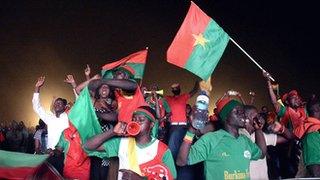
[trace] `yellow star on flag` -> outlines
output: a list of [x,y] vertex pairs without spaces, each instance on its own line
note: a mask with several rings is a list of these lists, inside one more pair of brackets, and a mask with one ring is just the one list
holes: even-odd
[[199,35],[193,34],[192,34],[195,40],[193,47],[194,46],[195,46],[199,44],[204,48],[205,48],[205,45],[208,41],[209,43],[209,40],[204,38],[202,33],[197,34]]

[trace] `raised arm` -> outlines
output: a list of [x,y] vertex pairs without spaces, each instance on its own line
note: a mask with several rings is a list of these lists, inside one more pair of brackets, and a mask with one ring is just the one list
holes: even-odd
[[32,102],[34,111],[35,111],[40,118],[41,119],[47,124],[51,117],[51,116],[47,114],[41,105],[40,100],[39,94],[40,90],[43,85],[45,81],[45,77],[44,76],[40,76],[42,77],[39,77],[35,85],[35,90],[33,96]]
[[188,164],[188,158],[190,150],[192,143],[193,137],[195,136],[196,130],[191,126],[190,126],[186,134],[180,147],[178,155],[176,160],[176,164],[179,166],[184,166]]
[[123,89],[121,90],[130,91],[135,91],[138,86],[136,82],[130,80],[122,79],[108,79],[107,81],[106,79],[106,84],[113,87]]
[[91,70],[90,66],[87,64],[85,70],[84,71],[86,79],[86,80],[90,80],[90,76]]
[[94,136],[87,140],[85,144],[84,143],[84,148],[88,149],[89,150],[97,150],[101,151],[105,149],[102,146],[103,143],[109,139],[115,136],[116,134],[113,129],[111,129],[109,130],[104,132],[104,133]]
[[268,72],[264,71],[263,74],[264,77],[267,78],[267,84],[269,93],[271,100],[272,103],[277,113],[280,111],[280,107],[281,105],[277,102],[277,98],[273,90],[270,78],[269,79],[270,75]]
[[78,94],[76,90],[77,85],[74,79],[73,75],[67,75],[65,80],[63,81],[71,85],[72,86],[75,97],[78,98]]
[[261,159],[265,157],[267,150],[266,142],[264,136],[262,129],[263,125],[259,120],[254,120],[255,136],[255,140],[256,140],[255,142],[259,147],[260,148],[262,153],[260,159],[261,157]]
[[90,79],[83,82],[78,85],[75,89],[78,95],[79,93],[80,95],[80,93],[82,90],[83,89],[88,85],[90,81],[95,79],[99,79],[102,77],[98,74],[97,74],[91,78]]
[[194,96],[198,91],[199,89],[199,81],[197,80],[194,85],[193,89],[189,92],[190,97]]

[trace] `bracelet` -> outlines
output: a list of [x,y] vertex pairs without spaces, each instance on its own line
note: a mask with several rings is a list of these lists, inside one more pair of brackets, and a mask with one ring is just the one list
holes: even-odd
[[191,144],[195,135],[195,134],[189,131],[188,130],[184,138],[183,139],[184,141]]

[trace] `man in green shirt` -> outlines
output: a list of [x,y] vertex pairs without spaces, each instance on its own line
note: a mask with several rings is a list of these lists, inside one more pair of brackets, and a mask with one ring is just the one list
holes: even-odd
[[262,131],[262,127],[259,122],[255,122],[255,132],[256,144],[254,143],[248,138],[243,135],[239,135],[238,130],[240,128],[244,128],[247,121],[245,118],[243,106],[240,102],[229,98],[225,98],[218,101],[217,104],[218,115],[224,126],[223,129],[214,132],[210,132],[202,136],[196,143],[192,145],[192,141],[196,130],[190,126],[188,131],[185,136],[178,155],[176,163],[180,166],[196,164],[196,163],[204,161],[204,171],[206,179],[250,179],[249,168],[250,160],[256,160],[264,157],[266,152],[266,143]]

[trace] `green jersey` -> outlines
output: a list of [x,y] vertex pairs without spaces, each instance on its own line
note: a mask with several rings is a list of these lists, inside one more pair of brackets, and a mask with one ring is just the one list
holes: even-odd
[[188,158],[188,164],[190,165],[195,164],[199,162],[204,161],[204,170],[206,179],[210,180],[213,179],[250,179],[249,170],[250,160],[255,160],[260,159],[262,153],[259,147],[248,138],[243,135],[241,135],[237,138],[233,136],[229,133],[224,130],[219,130],[215,132],[210,132],[204,135],[193,145],[191,147]]

